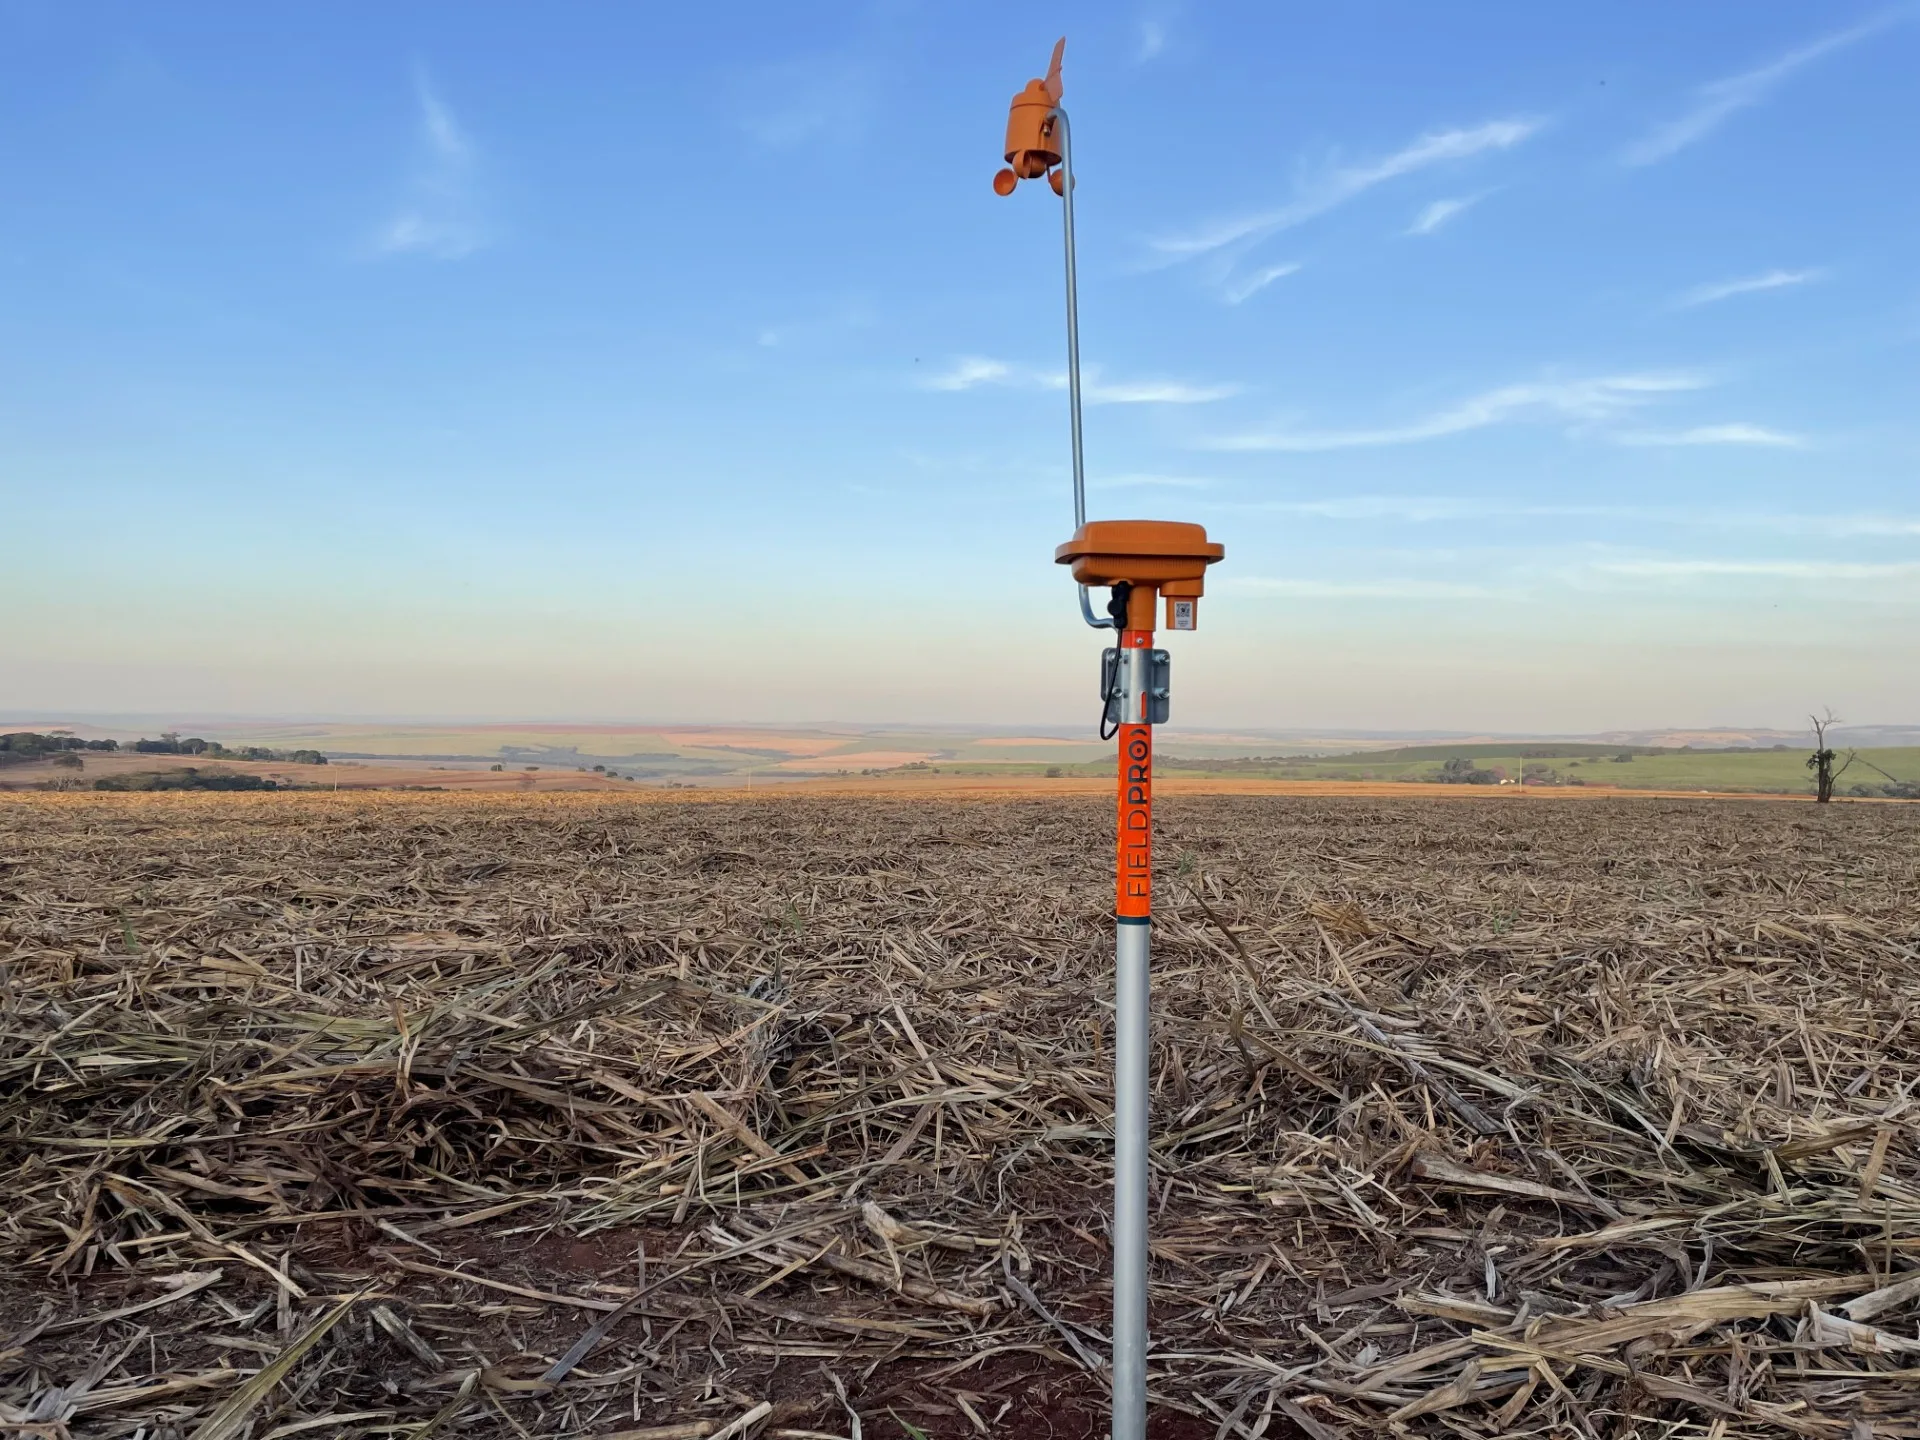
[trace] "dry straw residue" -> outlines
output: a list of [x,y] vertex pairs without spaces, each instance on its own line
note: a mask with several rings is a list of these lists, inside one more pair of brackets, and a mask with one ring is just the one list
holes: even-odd
[[[30,797],[0,803],[0,1427],[43,1436],[848,1436],[1101,1434],[1108,1095],[1107,809],[1094,801],[792,800],[647,805],[628,797]],[[1165,806],[1155,957],[1155,1435],[1920,1435],[1920,1162],[1908,1093],[1920,1078],[1911,1008],[1920,971],[1920,816],[1903,809],[1640,801],[1572,806],[1215,798]]]

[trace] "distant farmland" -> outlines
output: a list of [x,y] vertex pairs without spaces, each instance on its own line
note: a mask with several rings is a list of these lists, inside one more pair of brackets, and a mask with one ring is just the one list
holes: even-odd
[[[255,775],[280,787],[489,791],[659,788],[742,789],[781,786],[971,789],[989,781],[1038,786],[1104,782],[1114,773],[1111,752],[1090,733],[978,732],[850,727],[543,725],[330,725],[311,723],[208,728],[207,737],[232,747],[222,756],[131,754],[123,732],[120,751],[7,765],[0,773],[0,789],[89,788],[190,765],[212,774]],[[1735,746],[1642,735],[1639,743],[1474,737],[1377,747],[1361,736],[1297,738],[1201,731],[1168,731],[1157,761],[1162,778],[1182,785],[1234,789],[1424,785],[1449,781],[1448,789],[1569,794],[1593,790],[1802,796],[1812,792],[1805,742]],[[1840,753],[1857,755],[1837,785],[1839,798],[1920,798],[1920,744],[1853,749],[1842,743]],[[263,747],[282,757],[274,761],[239,760],[243,747]],[[290,763],[311,750],[329,757],[324,767]],[[1861,739],[1910,740],[1911,731],[1863,733]]]
[[[1506,744],[1428,745],[1341,755],[1301,757],[1251,757],[1240,760],[1161,758],[1161,771],[1172,775],[1334,781],[1434,781],[1449,761],[1468,761],[1471,768],[1505,781],[1544,786],[1596,786],[1633,789],[1795,794],[1812,792],[1806,748],[1704,750],[1576,744]],[[1861,750],[1839,783],[1838,794],[1849,795],[1857,785],[1879,795],[1898,782],[1920,782],[1920,746]]]

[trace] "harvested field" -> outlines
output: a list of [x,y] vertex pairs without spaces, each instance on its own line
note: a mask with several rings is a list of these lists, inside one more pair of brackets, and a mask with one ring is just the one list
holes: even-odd
[[65,770],[47,760],[0,769],[0,791],[92,790],[98,780],[195,770],[212,775],[255,776],[284,788],[308,790],[364,789],[439,789],[464,792],[615,791],[629,788],[604,775],[568,767],[490,769],[488,762],[438,764],[425,760],[346,760],[317,765],[119,752],[86,755],[82,771]]
[[[1100,1436],[1107,1163],[1108,809],[1098,798],[799,797],[674,802],[613,795],[49,795],[0,799],[0,1427],[49,1437],[843,1437]],[[1423,1434],[1920,1436],[1920,1155],[1909,1092],[1920,1082],[1920,812],[1904,807],[1597,799],[1583,805],[1194,795],[1163,805],[1156,990],[1155,1437]]]

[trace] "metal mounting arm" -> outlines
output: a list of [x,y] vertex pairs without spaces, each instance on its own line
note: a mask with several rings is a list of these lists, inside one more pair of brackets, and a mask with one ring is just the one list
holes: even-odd
[[[1077,284],[1074,218],[1074,188],[1069,119],[1063,107],[1056,105],[1052,111],[1061,147],[1062,186],[1068,354],[1068,375],[1075,530],[1085,524],[1085,489],[1083,452],[1081,382],[1077,314]],[[1087,626],[1097,629],[1114,629],[1113,619],[1096,616],[1090,600],[1089,586],[1079,586],[1080,611]]]

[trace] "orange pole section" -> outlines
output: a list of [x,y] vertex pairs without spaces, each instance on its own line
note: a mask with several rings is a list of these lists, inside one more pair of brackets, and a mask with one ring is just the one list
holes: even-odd
[[[1151,905],[1151,812],[1152,726],[1145,724],[1122,724],[1118,731],[1117,916],[1140,920],[1148,919]],[[1122,633],[1121,650],[1151,648],[1153,636],[1151,630],[1129,629]]]

